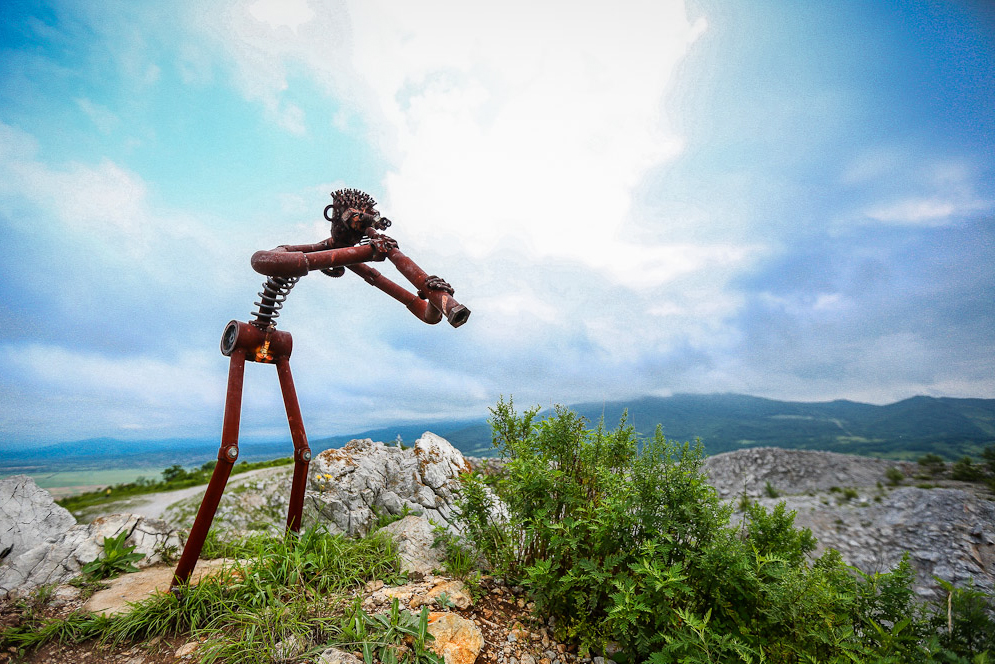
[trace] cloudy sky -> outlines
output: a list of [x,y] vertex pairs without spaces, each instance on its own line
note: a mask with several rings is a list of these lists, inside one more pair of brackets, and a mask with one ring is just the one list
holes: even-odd
[[[296,339],[292,365],[311,438],[422,418],[483,416],[500,395],[543,405],[681,392],[737,392],[794,400],[852,399],[882,404],[914,395],[995,397],[995,13],[985,1],[781,0],[458,1],[452,0],[181,0],[151,3],[5,1],[0,8],[0,354],[0,445],[97,437],[214,437],[220,430],[228,361],[217,351],[220,334],[229,319],[247,320],[262,279],[248,265],[254,250],[321,240],[329,232],[321,214],[331,191],[346,185],[370,192],[394,223],[389,232],[428,272],[446,277],[473,314],[465,327],[427,326],[352,275],[334,280],[314,273],[297,285],[278,323]],[[286,423],[272,366],[248,365],[242,430],[249,437],[286,438]]]

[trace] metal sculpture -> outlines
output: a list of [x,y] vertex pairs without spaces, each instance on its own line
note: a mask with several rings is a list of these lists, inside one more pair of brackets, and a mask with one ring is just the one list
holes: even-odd
[[[347,269],[400,302],[420,320],[433,325],[445,317],[453,327],[460,327],[468,318],[471,312],[453,298],[454,289],[441,278],[428,274],[400,251],[396,241],[380,232],[391,226],[390,220],[380,216],[372,197],[356,189],[342,189],[332,193],[333,203],[325,208],[324,217],[332,223],[330,237],[316,244],[279,246],[272,250],[256,252],[251,259],[252,269],[266,276],[251,322],[231,321],[225,328],[221,342],[221,351],[230,361],[221,443],[217,462],[172,580],[174,586],[188,581],[198,559],[238,453],[238,438],[245,361],[276,365],[294,447],[294,472],[286,528],[295,532],[300,529],[307,472],[311,457],[289,364],[293,340],[288,332],[276,330],[276,319],[291,290],[300,278],[317,269],[330,277],[341,277]],[[367,263],[389,260],[415,288],[414,293],[387,278]]]

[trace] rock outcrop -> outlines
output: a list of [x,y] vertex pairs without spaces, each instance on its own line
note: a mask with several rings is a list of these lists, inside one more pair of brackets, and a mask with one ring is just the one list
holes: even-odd
[[[995,583],[995,503],[976,494],[969,485],[962,488],[922,488],[910,486],[889,486],[884,472],[895,466],[908,478],[917,471],[916,464],[822,452],[758,448],[723,454],[706,459],[704,467],[719,494],[738,508],[743,496],[771,508],[781,501],[796,513],[795,526],[810,529],[819,541],[815,556],[830,548],[838,550],[846,562],[867,573],[888,571],[897,565],[906,551],[917,574],[915,589],[923,597],[938,599],[940,592],[934,576],[961,587],[971,580],[977,587],[991,592]],[[768,483],[777,497],[768,496]]]
[[16,475],[0,480],[0,565],[8,558],[13,559],[36,546],[51,541],[76,524],[76,520],[69,511],[55,503],[50,493],[39,487],[28,475]]
[[444,439],[427,431],[409,451],[367,439],[350,441],[344,448],[326,450],[317,455],[310,465],[309,486],[305,499],[305,521],[324,523],[331,531],[356,536],[365,535],[375,527],[379,514],[400,515],[407,513],[418,515],[456,532],[453,522],[454,499],[460,488],[459,475],[471,470],[462,454]]
[[79,574],[83,565],[93,561],[103,552],[103,540],[127,531],[126,544],[136,546],[135,552],[145,555],[139,566],[147,566],[159,562],[168,550],[178,550],[182,545],[180,533],[161,521],[124,514],[101,517],[88,524],[75,524],[75,519],[53,501],[50,494],[37,486],[29,476],[18,476],[7,479],[11,497],[5,500],[0,523],[0,531],[8,533],[10,552],[0,562],[0,598],[12,593],[26,593],[40,585],[66,582]]

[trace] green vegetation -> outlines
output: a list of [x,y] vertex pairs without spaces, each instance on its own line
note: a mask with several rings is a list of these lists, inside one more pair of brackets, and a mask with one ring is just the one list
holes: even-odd
[[933,453],[929,453],[924,455],[917,460],[918,463],[929,475],[934,476],[944,473],[946,465],[943,458]]
[[77,642],[95,638],[105,642],[130,642],[178,634],[207,639],[198,654],[203,662],[268,663],[278,658],[279,643],[297,642],[313,652],[332,646],[363,650],[367,664],[373,664],[374,655],[385,663],[440,664],[433,654],[426,652],[425,614],[412,615],[395,607],[385,616],[367,616],[352,593],[366,582],[377,578],[397,583],[399,566],[395,544],[383,537],[352,540],[312,528],[301,533],[275,537],[258,535],[225,543],[213,537],[214,549],[244,560],[192,587],[184,587],[178,596],[168,593],[159,594],[135,606],[131,612],[108,617],[78,612],[59,620],[46,620],[38,611],[26,610],[18,624],[0,633],[0,648],[24,651],[52,641]]
[[[141,477],[134,482],[122,483],[106,488],[60,499],[57,503],[74,513],[86,508],[134,496],[180,489],[205,484],[210,480],[216,461],[210,461],[193,470],[187,470],[176,463],[162,471],[162,480],[157,482]],[[268,461],[248,463],[244,461],[235,465],[232,470],[233,475],[258,469],[290,464],[294,462],[291,457]]]
[[[579,642],[582,652],[601,651],[611,642],[623,648],[613,659],[658,664],[673,662],[962,662],[993,648],[991,643],[972,642],[964,634],[995,634],[991,613],[963,610],[971,591],[951,589],[951,626],[947,630],[946,605],[933,614],[918,604],[911,586],[913,572],[906,560],[888,574],[862,575],[844,565],[837,552],[829,551],[810,565],[805,554],[816,546],[810,531],[794,528],[794,515],[781,504],[771,512],[756,504],[747,505],[740,527],[729,526],[730,509],[722,504],[701,473],[702,446],[668,442],[660,431],[641,442],[624,419],[616,430],[588,429],[582,418],[561,408],[545,420],[537,419],[538,408],[517,415],[511,402],[500,401],[492,412],[493,442],[508,463],[497,490],[509,513],[499,520],[479,478],[467,476],[460,519],[470,539],[495,570],[528,588],[540,616],[554,618],[558,638]],[[992,596],[977,595],[981,608],[995,610]]]
[[898,486],[904,481],[905,477],[904,473],[896,467],[892,466],[886,471],[885,476],[890,486]]
[[82,573],[87,581],[97,581],[116,577],[123,573],[137,572],[138,568],[133,565],[144,558],[144,554],[134,553],[136,545],[126,547],[124,543],[128,533],[123,531],[113,538],[103,538],[103,554],[93,561],[82,567]]
[[951,479],[972,482],[980,480],[984,477],[984,468],[974,465],[970,457],[965,456],[954,463],[951,469]]

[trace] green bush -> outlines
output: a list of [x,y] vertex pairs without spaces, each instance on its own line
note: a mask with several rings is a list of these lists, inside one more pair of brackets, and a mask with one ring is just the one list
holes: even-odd
[[933,453],[928,453],[918,459],[918,464],[931,475],[938,475],[944,471],[946,465],[942,457]]
[[979,467],[974,465],[970,457],[965,456],[953,464],[951,471],[951,478],[955,480],[971,482],[981,480],[984,476],[984,471]]
[[[771,511],[755,504],[747,505],[739,528],[729,525],[730,508],[722,503],[701,472],[702,446],[669,442],[658,429],[654,437],[640,442],[624,420],[611,432],[600,425],[590,430],[582,418],[561,408],[544,420],[537,419],[538,408],[517,415],[511,402],[500,401],[492,411],[493,442],[506,461],[506,474],[496,487],[508,510],[500,519],[483,492],[465,499],[458,517],[468,536],[502,573],[528,588],[539,616],[555,618],[557,637],[578,642],[582,653],[600,650],[613,641],[623,649],[615,658],[635,662],[726,662],[959,661],[937,642],[925,614],[915,605],[907,560],[892,573],[869,576],[856,574],[831,550],[810,564],[807,557],[817,544],[810,531],[794,528],[794,514],[780,504]],[[935,659],[935,653],[947,653],[947,659]]]
[[886,471],[885,476],[890,486],[898,486],[904,481],[905,477],[904,473],[896,467],[892,466]]
[[985,447],[980,456],[985,460],[985,464],[989,473],[995,474],[995,445],[990,445]]

